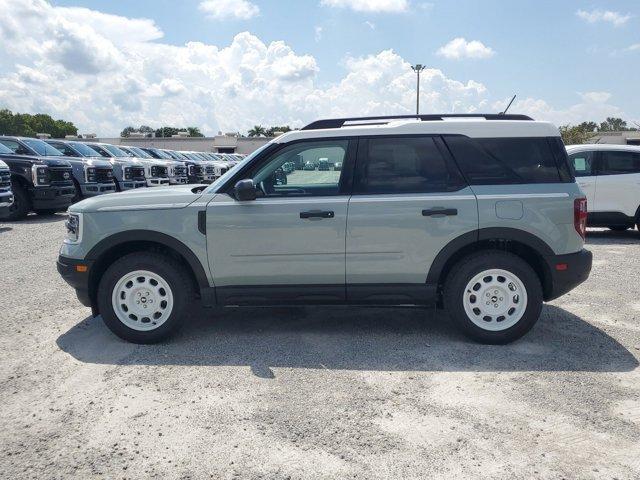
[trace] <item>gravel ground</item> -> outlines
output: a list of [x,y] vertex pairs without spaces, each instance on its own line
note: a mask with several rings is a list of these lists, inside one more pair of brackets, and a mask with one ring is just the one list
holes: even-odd
[[509,346],[493,347],[470,343],[446,323],[444,315],[425,310],[322,308],[241,309],[199,313],[173,342],[145,347],[125,343],[109,333],[99,318],[92,319],[54,269],[63,230],[63,215],[0,224],[0,406],[0,476],[4,478],[292,478],[435,479],[640,478],[640,232],[590,231],[588,242],[596,257],[592,275],[586,283],[568,295],[545,306],[540,323],[525,338]]

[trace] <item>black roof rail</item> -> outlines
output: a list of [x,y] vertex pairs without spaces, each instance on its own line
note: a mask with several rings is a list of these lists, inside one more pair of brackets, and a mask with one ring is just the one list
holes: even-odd
[[362,125],[382,125],[398,119],[418,119],[422,121],[441,121],[447,118],[483,118],[487,120],[507,120],[530,121],[534,119],[526,115],[518,114],[428,114],[426,115],[409,115],[387,116],[358,117],[317,120],[305,126],[300,130],[313,130],[318,129],[341,128],[348,122],[362,122]]

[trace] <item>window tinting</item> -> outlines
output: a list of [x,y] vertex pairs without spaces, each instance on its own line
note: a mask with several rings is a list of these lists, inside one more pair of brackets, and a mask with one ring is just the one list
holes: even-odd
[[640,153],[621,151],[602,151],[602,168],[599,174],[604,175],[627,174],[640,173]]
[[594,159],[594,152],[579,152],[570,155],[570,164],[573,170],[576,177],[590,176],[594,175],[593,167]]
[[461,136],[446,136],[446,141],[459,166],[471,184],[478,185],[501,184],[548,183],[557,183],[562,181],[557,168],[555,158],[547,138],[472,138]]
[[354,193],[367,194],[421,193],[454,191],[463,188],[464,182],[455,165],[447,161],[436,144],[436,140],[432,137],[381,137],[370,139],[361,140],[359,148],[363,153],[358,155],[354,186]]

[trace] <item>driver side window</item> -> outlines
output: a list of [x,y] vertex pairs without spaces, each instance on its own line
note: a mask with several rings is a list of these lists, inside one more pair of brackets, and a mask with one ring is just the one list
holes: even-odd
[[259,192],[258,197],[266,197],[333,196],[339,194],[343,166],[347,156],[349,140],[332,140],[330,141],[312,141],[296,143],[286,147],[279,151],[254,171],[252,178]]

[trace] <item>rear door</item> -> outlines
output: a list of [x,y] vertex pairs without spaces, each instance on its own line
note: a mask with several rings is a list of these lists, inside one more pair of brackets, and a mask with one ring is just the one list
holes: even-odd
[[597,193],[595,205],[595,210],[601,212],[622,213],[628,217],[635,217],[637,209],[640,205],[640,152],[620,150],[600,151],[600,159],[597,180]]
[[346,242],[346,268],[347,296],[352,301],[379,303],[385,299],[396,302],[404,299],[409,303],[420,303],[427,300],[423,291],[430,266],[441,249],[459,235],[477,230],[478,222],[476,199],[451,159],[441,138],[437,136],[384,136],[364,138],[359,141],[352,196],[349,202]]
[[570,163],[578,184],[583,192],[586,196],[588,209],[590,211],[596,211],[597,199],[597,184],[598,178],[596,175],[596,152],[590,151],[574,152],[569,155]]

